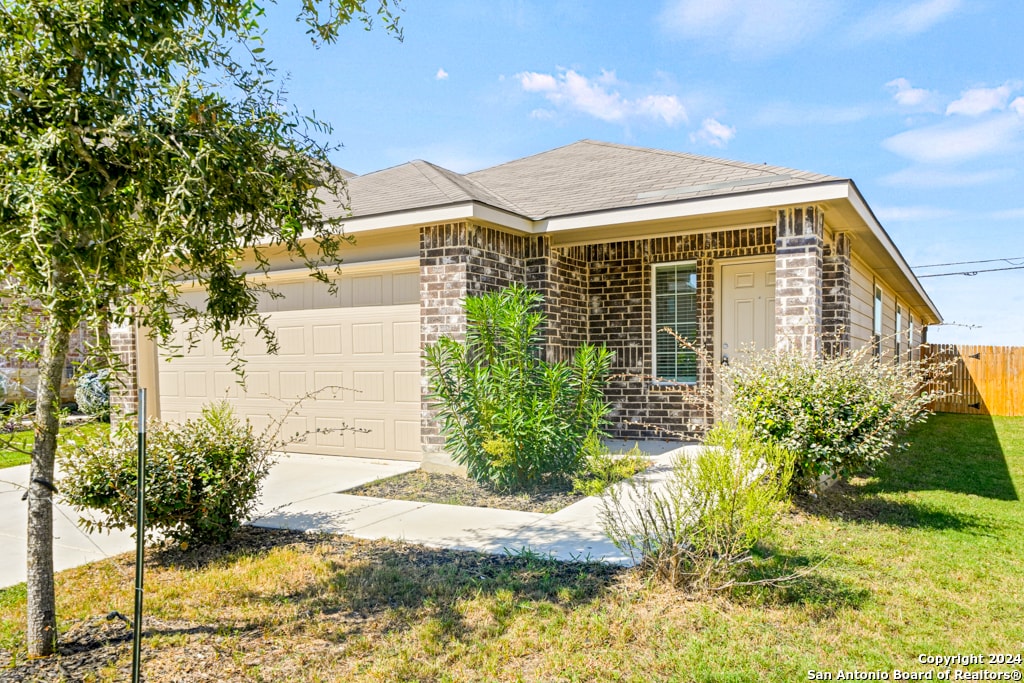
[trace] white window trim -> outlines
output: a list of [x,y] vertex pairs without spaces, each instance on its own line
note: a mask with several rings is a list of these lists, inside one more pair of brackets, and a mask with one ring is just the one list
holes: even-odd
[[[657,371],[657,332],[659,328],[657,318],[656,271],[660,268],[683,266],[694,266],[697,275],[698,295],[699,297],[700,277],[696,259],[655,263],[651,263],[649,289],[651,317],[651,339],[650,343],[651,355],[651,378],[650,385],[657,387],[695,386],[699,384],[700,372],[700,358],[698,357],[698,364],[697,379],[693,381],[679,381],[659,379]],[[699,338],[700,327],[699,309],[695,321]]]

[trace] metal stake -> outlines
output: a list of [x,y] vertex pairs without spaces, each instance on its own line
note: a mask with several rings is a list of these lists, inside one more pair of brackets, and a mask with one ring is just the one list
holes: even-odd
[[146,389],[140,388],[138,394],[138,452],[137,485],[136,542],[135,590],[133,633],[132,683],[141,683],[141,630],[143,607],[144,534],[145,529],[144,506],[145,481]]

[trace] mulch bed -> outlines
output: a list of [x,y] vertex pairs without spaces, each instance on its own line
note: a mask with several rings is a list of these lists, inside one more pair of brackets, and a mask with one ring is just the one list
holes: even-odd
[[412,472],[381,480],[345,491],[346,494],[422,502],[480,507],[539,513],[553,513],[583,499],[584,495],[563,488],[539,489],[522,493],[508,494],[498,493],[468,478],[453,474],[430,473],[418,470]]

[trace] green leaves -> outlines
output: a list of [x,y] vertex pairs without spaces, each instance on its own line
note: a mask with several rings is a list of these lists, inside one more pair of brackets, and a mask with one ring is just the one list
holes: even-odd
[[[150,427],[147,445],[146,498],[147,531],[151,534],[161,534],[180,542],[195,543],[223,541],[250,516],[255,507],[262,484],[272,463],[273,440],[265,434],[256,434],[248,423],[238,422],[225,402],[205,407],[199,419],[191,420],[180,426],[157,424]],[[64,475],[59,487],[68,502],[78,509],[100,511],[103,517],[88,521],[93,529],[129,529],[135,524],[136,440],[131,424],[124,422],[116,433],[110,436],[101,435],[74,446],[74,450],[63,454]]]
[[501,490],[525,489],[548,483],[568,483],[583,465],[585,440],[600,434],[610,408],[605,404],[602,392],[613,355],[605,347],[581,346],[571,363],[548,363],[539,358],[544,315],[534,309],[543,301],[540,294],[516,284],[506,289],[465,300],[468,329],[464,345],[446,336],[427,348],[425,354],[431,398],[437,407],[447,447],[456,461],[466,466],[469,476]]
[[875,464],[900,447],[896,439],[903,430],[925,417],[924,408],[931,398],[922,391],[931,370],[919,361],[893,365],[881,363],[870,357],[870,348],[866,347],[842,356],[812,360],[798,354],[771,350],[754,354],[744,362],[723,369],[725,384],[728,389],[727,411],[731,417],[749,424],[760,439],[790,449],[798,455],[792,485],[795,491],[814,487],[821,476],[844,476]]

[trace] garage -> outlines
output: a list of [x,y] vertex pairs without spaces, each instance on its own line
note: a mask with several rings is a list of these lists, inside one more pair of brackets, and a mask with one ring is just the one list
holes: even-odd
[[[224,398],[258,429],[283,418],[282,436],[303,435],[287,448],[299,453],[420,460],[420,342],[418,262],[407,262],[374,267],[346,268],[335,293],[303,272],[275,277],[270,285],[284,296],[276,299],[265,297],[260,306],[280,345],[277,354],[268,354],[264,343],[250,330],[242,330],[245,383],[243,387],[231,367],[229,354],[209,337],[190,350],[181,349],[185,336],[181,329],[174,336],[178,354],[161,348],[159,368],[160,415],[164,421],[181,421],[198,416],[203,404]],[[316,395],[295,408],[294,404],[308,394]],[[198,303],[203,300],[202,292],[189,293]]]

